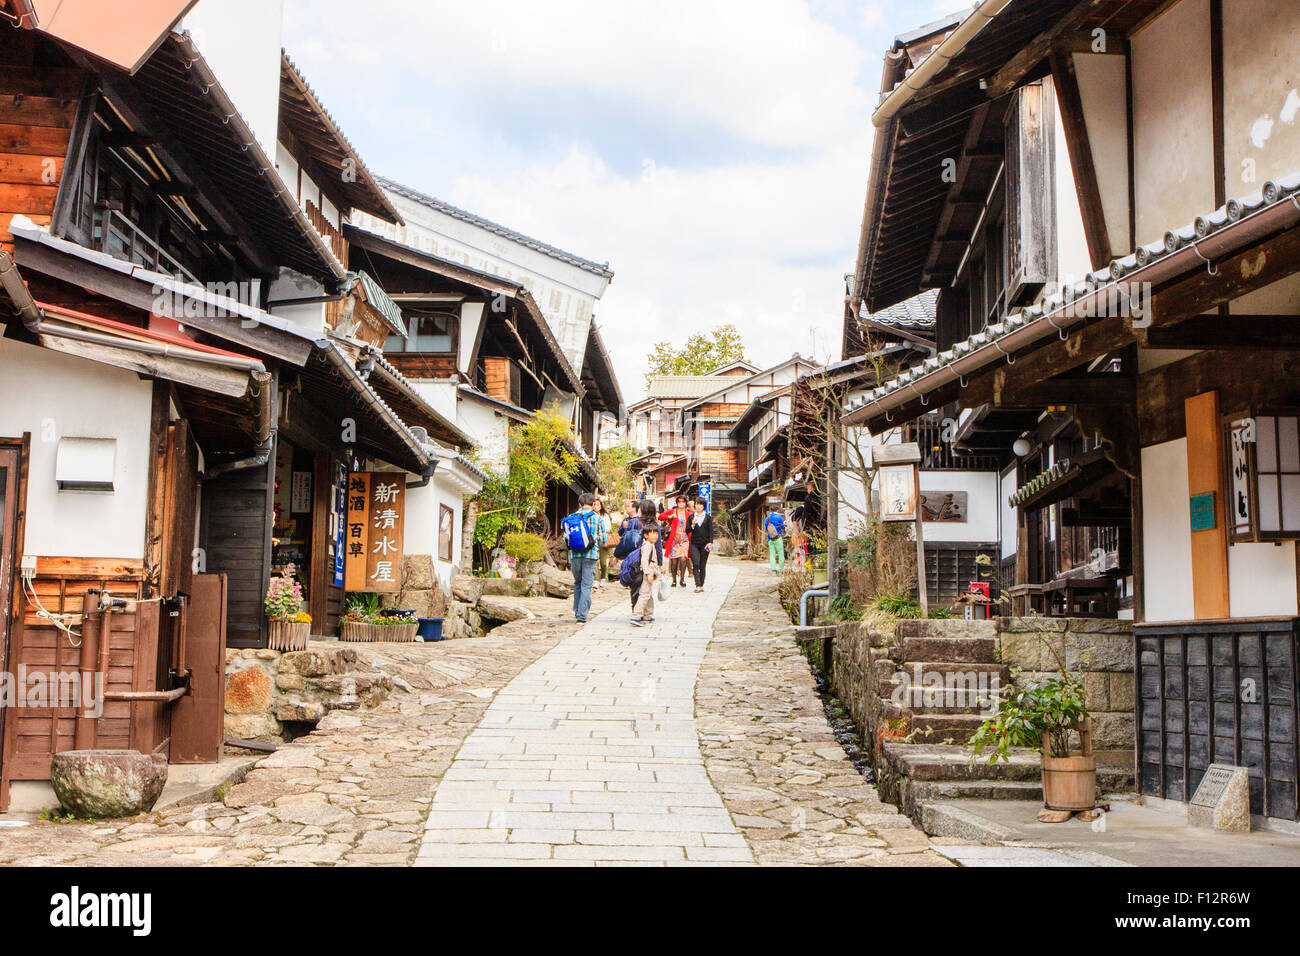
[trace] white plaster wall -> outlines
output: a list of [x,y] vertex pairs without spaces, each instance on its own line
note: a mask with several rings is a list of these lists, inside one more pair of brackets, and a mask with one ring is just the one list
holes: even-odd
[[[1226,196],[1235,197],[1255,191],[1267,180],[1280,178],[1300,169],[1300,22],[1294,4],[1268,0],[1234,0],[1224,4],[1224,107]],[[1300,276],[1292,276],[1231,302],[1229,310],[1244,314],[1300,314]]]
[[1296,545],[1288,542],[1280,545],[1269,543],[1248,543],[1232,545],[1228,548],[1230,613],[1233,618],[1264,616],[1295,616],[1297,612]]
[[1073,58],[1085,119],[1112,255],[1127,255],[1129,243],[1129,194],[1127,111],[1127,83],[1124,57],[1120,55],[1075,53]]
[[521,284],[532,294],[573,369],[580,372],[596,303],[609,284],[609,280],[497,234],[481,226],[451,216],[392,192],[385,193],[407,223],[398,227],[358,211],[353,219],[359,227],[412,247]]
[[458,403],[458,426],[476,442],[480,464],[488,470],[497,471],[504,469],[507,463],[509,448],[508,428],[511,421],[485,403],[462,397]]
[[468,377],[472,370],[474,351],[480,328],[484,320],[485,302],[464,302],[460,308],[459,346],[458,353],[458,369]]
[[1010,496],[1015,492],[1017,485],[1017,468],[1013,465],[999,478],[998,503],[1000,513],[1001,557],[1006,558],[1016,554],[1018,541],[1018,519],[1017,510],[1008,503]]
[[999,510],[997,506],[999,476],[993,472],[953,471],[922,471],[920,476],[921,492],[967,491],[968,519],[965,523],[951,522],[924,522],[923,533],[926,541],[952,543],[962,542],[987,543],[999,540]]
[[1182,226],[1214,206],[1209,17],[1209,0],[1181,0],[1131,38],[1135,159],[1136,230],[1138,243],[1150,243],[1160,238],[1168,229]]
[[423,554],[436,555],[437,541],[436,525],[439,491],[434,481],[421,488],[407,487],[403,534],[403,552],[410,555]]
[[182,28],[190,31],[197,47],[213,70],[224,89],[254,132],[267,155],[274,158],[278,131],[280,73],[284,0],[201,0],[183,20]]
[[[0,338],[0,366],[5,370],[0,382],[0,435],[19,438],[24,431],[32,433],[25,534],[25,553],[41,556],[143,558],[147,495],[152,384],[133,373]],[[114,493],[59,491],[54,481],[58,437],[116,438]]]
[[1145,612],[1147,622],[1190,620],[1194,618],[1189,492],[1186,456],[1186,438],[1142,448],[1141,464],[1143,507],[1143,557]]
[[1059,106],[1053,110],[1055,201],[1057,221],[1057,281],[1063,284],[1078,281],[1092,270],[1074,179],[1074,175],[1064,132]]
[[[325,295],[324,285],[314,279],[288,269],[281,269],[279,274],[272,282],[268,291],[268,302],[315,297]],[[268,311],[272,314],[289,322],[299,329],[315,337],[321,336],[327,328],[325,303],[305,303],[291,306],[272,306]]]
[[458,384],[454,379],[446,380],[424,380],[411,382],[413,390],[438,412],[453,423],[458,422]]
[[[434,509],[432,516],[433,541],[431,553],[434,557],[435,571],[444,589],[450,591],[452,581],[458,569],[463,543],[463,494],[445,478],[436,477],[432,484],[437,490],[438,507]],[[444,504],[451,507],[454,513],[452,523],[452,560],[449,562],[439,559],[437,548],[437,522],[440,515],[440,507]],[[446,468],[445,464],[439,468]]]

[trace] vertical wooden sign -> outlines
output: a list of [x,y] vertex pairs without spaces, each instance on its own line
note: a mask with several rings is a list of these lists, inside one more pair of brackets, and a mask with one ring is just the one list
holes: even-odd
[[369,515],[368,529],[369,549],[366,568],[366,591],[400,591],[402,568],[405,493],[404,474],[372,472],[370,476]]
[[370,473],[357,472],[348,475],[345,539],[345,590],[350,591],[361,591],[365,589],[367,571],[369,510],[370,506]]
[[[1223,438],[1217,391],[1210,391],[1185,399],[1186,441],[1188,477],[1193,603],[1195,620],[1226,619],[1230,614],[1226,523],[1221,508],[1224,497],[1224,461]],[[1207,498],[1211,501],[1208,510],[1204,503]],[[1207,510],[1212,520],[1206,520]]]

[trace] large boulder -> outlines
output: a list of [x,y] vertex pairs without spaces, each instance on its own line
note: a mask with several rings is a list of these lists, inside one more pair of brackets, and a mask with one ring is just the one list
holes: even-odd
[[563,571],[546,565],[541,572],[541,578],[547,596],[558,598],[568,598],[572,596],[574,587],[572,572]]
[[268,674],[259,667],[253,666],[230,672],[227,678],[225,700],[225,712],[232,714],[252,714],[266,712],[271,705],[272,681]]
[[475,605],[483,593],[484,582],[488,579],[459,574],[454,580],[452,590],[454,598],[458,601]]
[[420,555],[404,555],[403,560],[403,567],[402,590],[428,590],[436,587],[436,580],[433,561],[431,555]]
[[532,619],[536,616],[532,611],[520,605],[494,597],[484,596],[480,601],[477,607],[479,614],[483,617],[494,621],[503,622]]
[[60,804],[65,810],[80,818],[101,819],[135,816],[150,811],[161,794],[167,778],[167,762],[163,755],[148,755],[132,750],[74,750],[55,754],[51,761],[51,783]]
[[488,578],[482,579],[482,587],[481,596],[525,597],[529,589],[528,579],[521,577],[513,578]]

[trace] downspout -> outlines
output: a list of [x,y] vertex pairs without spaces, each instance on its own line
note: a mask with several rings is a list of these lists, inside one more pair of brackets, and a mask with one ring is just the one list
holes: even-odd
[[902,84],[894,88],[872,114],[873,126],[881,127],[911,101],[917,93],[955,57],[979,33],[1009,4],[1012,0],[984,0],[981,4],[950,34],[903,80]]
[[253,436],[256,446],[252,456],[215,465],[206,469],[200,477],[202,482],[223,474],[263,466],[269,461],[274,451],[276,431],[273,421],[273,400],[276,388],[276,379],[273,373],[252,371],[250,375],[257,388],[255,396],[257,404],[256,430]]
[[0,283],[14,304],[18,314],[27,330],[35,335],[39,331],[42,318],[42,313],[21,277],[12,258],[7,252],[0,250]]
[[405,487],[407,490],[426,487],[430,483],[436,472],[440,459],[434,454],[430,456],[430,460],[423,470],[421,478],[412,482],[408,481]]

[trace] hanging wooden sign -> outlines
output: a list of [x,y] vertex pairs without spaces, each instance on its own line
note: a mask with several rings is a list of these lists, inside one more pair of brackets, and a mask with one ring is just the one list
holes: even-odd
[[402,566],[405,494],[404,475],[392,472],[360,472],[349,475],[347,497],[347,523],[345,531],[345,590],[373,592],[400,590]]

